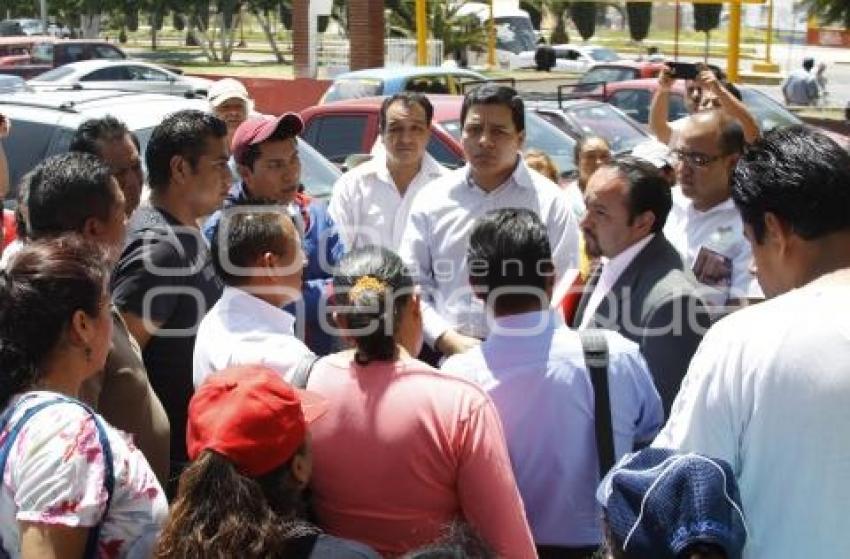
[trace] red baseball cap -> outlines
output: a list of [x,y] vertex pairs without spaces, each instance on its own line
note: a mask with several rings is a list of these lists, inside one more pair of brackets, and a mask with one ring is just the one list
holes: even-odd
[[258,477],[270,472],[290,459],[302,444],[307,434],[307,426],[327,411],[327,401],[316,393],[296,389],[286,383],[275,370],[258,365],[227,368],[210,376],[197,390],[189,403],[187,433],[187,446],[189,458],[194,461],[203,450],[212,450],[231,460],[241,474],[251,477]]
[[237,162],[240,162],[242,155],[249,146],[264,142],[277,132],[286,137],[299,135],[303,128],[303,121],[297,113],[288,112],[276,118],[270,117],[250,117],[241,123],[234,133],[231,142],[231,152]]

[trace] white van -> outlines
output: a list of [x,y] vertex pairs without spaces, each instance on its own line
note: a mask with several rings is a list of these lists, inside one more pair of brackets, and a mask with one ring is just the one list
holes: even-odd
[[[537,41],[537,37],[528,12],[519,8],[519,0],[493,0],[493,13],[496,30],[496,55],[499,68],[513,69],[522,67],[527,60],[533,60]],[[457,16],[474,15],[485,29],[490,17],[490,7],[488,3],[480,2],[466,2],[458,9]],[[483,53],[468,53],[470,66],[486,65],[487,57],[486,47]]]

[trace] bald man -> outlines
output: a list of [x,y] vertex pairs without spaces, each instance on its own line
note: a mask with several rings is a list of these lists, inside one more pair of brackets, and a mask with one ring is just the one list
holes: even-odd
[[743,233],[743,225],[740,215],[731,198],[730,178],[745,145],[743,131],[738,121],[718,110],[695,113],[688,117],[676,139],[673,152],[677,184],[673,190],[673,207],[664,230],[665,235],[681,254],[705,290],[703,297],[718,314],[723,314],[752,299],[764,297],[751,270],[752,250]]

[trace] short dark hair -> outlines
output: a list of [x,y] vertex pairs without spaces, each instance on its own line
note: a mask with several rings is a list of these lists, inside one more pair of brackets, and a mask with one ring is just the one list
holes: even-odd
[[249,276],[241,274],[235,268],[252,268],[260,256],[267,252],[271,252],[285,258],[288,245],[286,235],[281,226],[281,219],[289,219],[286,209],[282,206],[273,204],[266,200],[255,200],[250,203],[238,204],[223,210],[220,221],[214,231],[211,242],[212,262],[215,270],[224,283],[230,286],[244,285],[248,280]]
[[627,205],[630,225],[637,216],[647,211],[651,211],[655,217],[651,232],[658,233],[663,229],[672,206],[672,196],[669,184],[656,167],[645,160],[632,156],[619,156],[602,166],[612,168],[627,179],[628,186]]
[[738,154],[742,153],[746,144],[742,126],[738,120],[724,114],[720,116],[720,125],[721,127],[719,145],[722,155]]
[[809,57],[807,57],[803,59],[802,66],[806,71],[811,71],[811,70],[814,66],[815,62],[813,58]]
[[41,378],[43,361],[61,342],[66,327],[75,312],[80,309],[90,316],[96,316],[102,307],[108,274],[107,260],[101,248],[77,235],[65,235],[59,237],[28,243],[11,259],[5,270],[0,270],[0,373],[0,407],[5,407],[12,396],[33,388]]
[[152,191],[162,191],[168,187],[171,177],[171,159],[175,156],[181,156],[188,160],[193,170],[197,170],[197,164],[205,150],[207,140],[211,138],[224,138],[227,133],[226,124],[216,116],[197,110],[182,110],[168,116],[154,128],[146,148],[145,159],[148,172],[148,182]]
[[582,136],[574,145],[574,162],[576,166],[578,165],[580,156],[582,151],[586,145],[588,143],[592,140],[598,140],[603,142],[607,147],[610,152],[611,146],[607,139],[600,136],[591,135]]
[[404,91],[392,95],[384,99],[381,105],[379,116],[379,130],[382,135],[386,130],[387,120],[387,112],[390,106],[396,102],[401,102],[404,107],[408,108],[413,105],[419,105],[425,112],[427,124],[430,127],[433,117],[433,106],[427,96],[419,92]]
[[237,161],[238,164],[242,165],[254,170],[254,166],[261,153],[261,145],[273,141],[280,141],[288,139],[292,139],[297,145],[297,136],[293,135],[285,130],[285,127],[279,126],[267,139],[262,142],[249,145],[241,154]]
[[50,157],[34,168],[28,176],[27,206],[28,224],[28,234],[32,239],[72,232],[82,232],[87,220],[93,217],[106,222],[117,201],[112,184],[113,180],[109,168],[97,157],[88,153],[69,152]]
[[345,320],[345,326],[352,334],[356,347],[355,360],[364,365],[374,360],[389,361],[394,360],[396,349],[395,334],[400,323],[401,313],[413,294],[413,280],[407,268],[396,254],[382,247],[369,245],[346,254],[339,262],[333,277],[334,299],[337,313]]
[[541,294],[545,292],[549,278],[554,272],[551,248],[546,228],[537,214],[531,210],[516,208],[490,210],[477,220],[471,233],[467,253],[470,284],[484,296],[491,305],[510,310],[522,304],[541,301]]
[[137,149],[139,149],[138,139],[130,131],[124,123],[113,116],[108,115],[104,117],[86,120],[76,130],[71,140],[69,151],[89,153],[96,156],[101,156],[100,150],[102,144],[122,140],[125,136],[130,135]]
[[850,230],[850,155],[847,150],[830,138],[808,127],[798,125],[790,127],[777,128],[767,133],[748,148],[739,160],[731,178],[732,197],[742,216],[743,221],[752,227],[755,239],[759,243],[763,242],[765,230],[764,218],[768,211],[789,225],[795,233],[805,240],[813,240],[835,232]]
[[525,130],[525,113],[523,100],[513,88],[495,83],[486,83],[474,88],[465,95],[461,108],[460,125],[464,126],[467,114],[472,105],[501,105],[511,109],[512,119],[517,131],[521,132]]

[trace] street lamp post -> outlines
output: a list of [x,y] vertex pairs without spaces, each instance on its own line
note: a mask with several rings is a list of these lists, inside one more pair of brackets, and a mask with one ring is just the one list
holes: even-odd
[[47,0],[40,0],[40,12],[42,23],[43,28],[45,35],[47,32],[47,19],[48,15],[47,8]]

